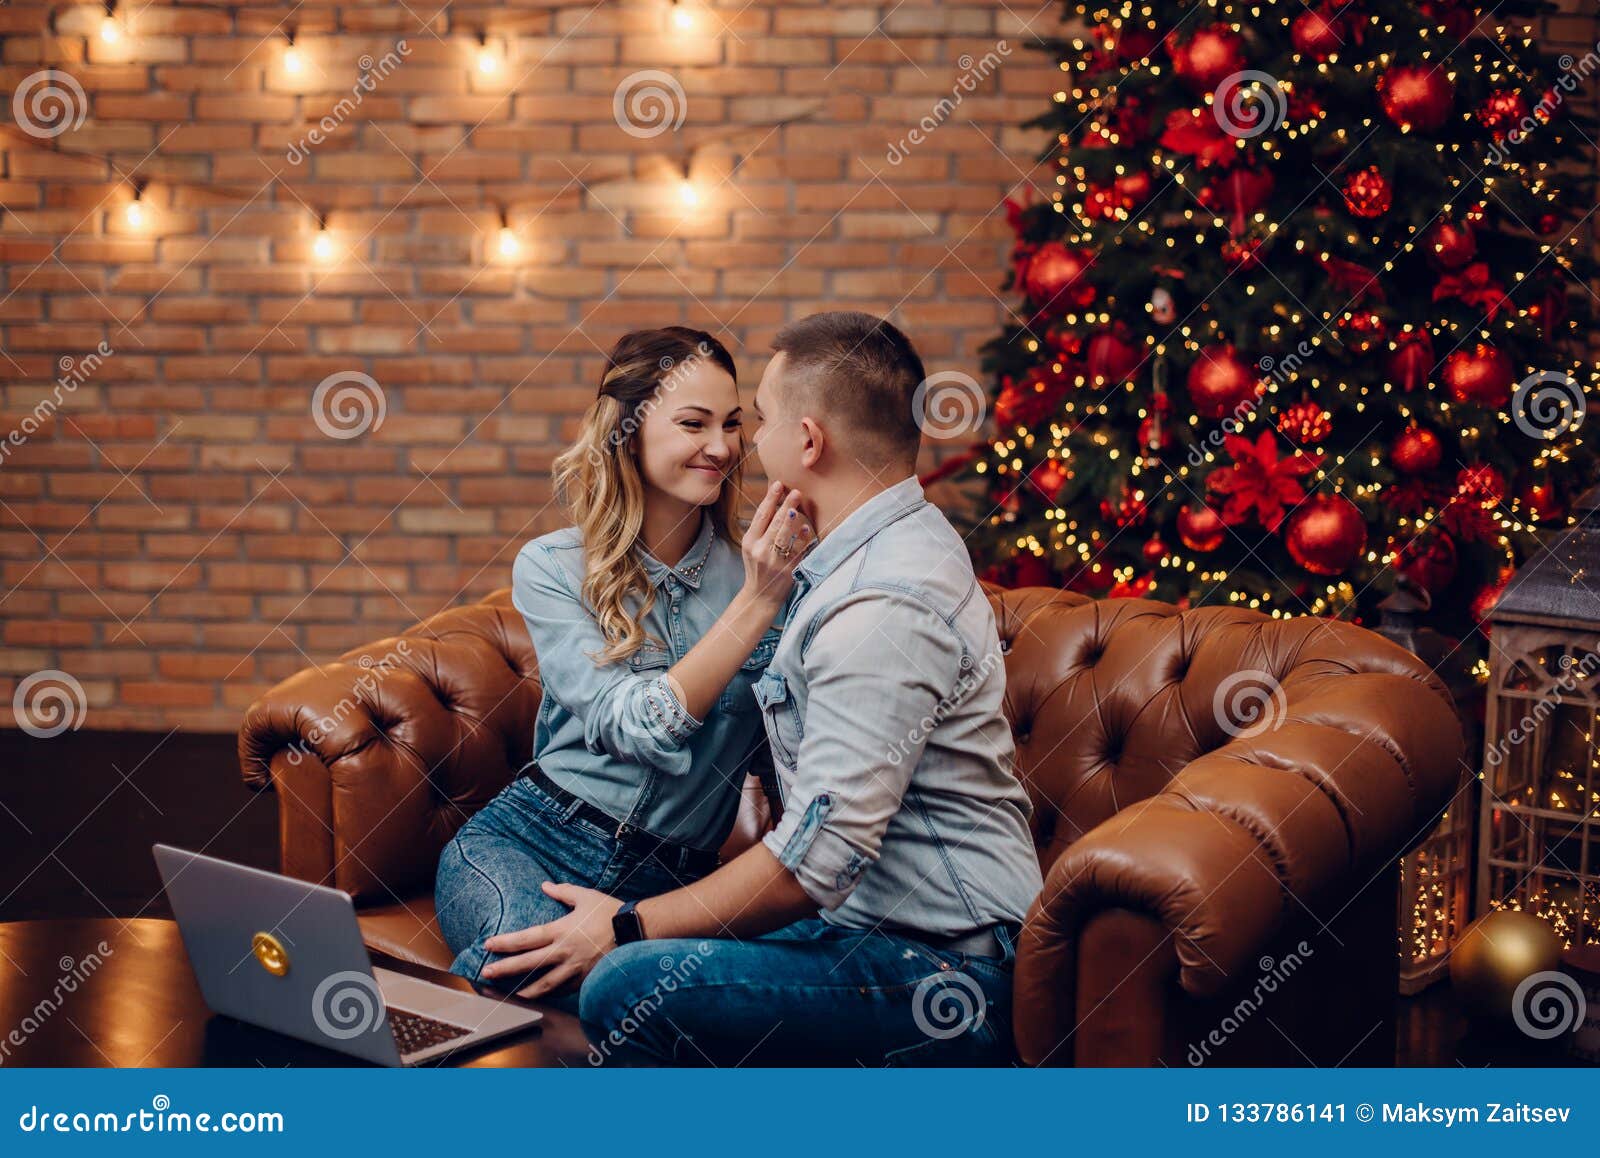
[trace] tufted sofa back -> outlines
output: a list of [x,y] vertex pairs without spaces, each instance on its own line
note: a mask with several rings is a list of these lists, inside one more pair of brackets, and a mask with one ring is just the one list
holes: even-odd
[[[1200,755],[1217,753],[1214,776],[1226,777],[1281,758],[1253,739],[1248,724],[1282,725],[1274,741],[1291,760],[1301,730],[1327,750],[1326,730],[1354,717],[1381,716],[1387,677],[1401,676],[1443,688],[1419,660],[1382,638],[1345,623],[1309,618],[1278,620],[1238,608],[1185,609],[1147,600],[1097,600],[1047,588],[989,589],[1007,662],[1006,709],[1017,741],[1018,769],[1034,803],[1035,844],[1045,870],[1079,837],[1129,805],[1157,793]],[[533,647],[507,587],[476,603],[443,611],[401,634],[346,653],[337,662],[299,672],[252,705],[238,739],[241,766],[251,786],[279,788],[286,873],[334,884],[361,899],[393,899],[430,887],[438,852],[464,820],[496,794],[529,759],[541,690]],[[1386,722],[1381,740],[1400,758],[1405,720]]]

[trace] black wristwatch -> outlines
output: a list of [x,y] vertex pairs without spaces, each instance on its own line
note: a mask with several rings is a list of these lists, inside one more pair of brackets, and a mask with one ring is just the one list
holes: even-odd
[[614,942],[619,946],[645,939],[646,937],[640,916],[637,912],[637,902],[629,901],[624,903],[613,917]]

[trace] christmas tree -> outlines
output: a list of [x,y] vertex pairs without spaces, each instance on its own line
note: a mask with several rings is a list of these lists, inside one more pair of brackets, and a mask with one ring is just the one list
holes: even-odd
[[984,352],[996,386],[994,440],[970,451],[963,468],[980,479],[987,513],[969,541],[994,582],[1257,608],[1272,614],[1331,613],[1373,623],[1375,604],[1402,583],[1430,593],[1430,624],[1461,636],[1481,621],[1513,568],[1598,477],[1584,419],[1586,394],[1600,376],[1582,357],[1593,263],[1580,225],[1593,210],[1593,121],[1574,107],[1595,61],[1542,53],[1525,25],[1550,5],[1502,2],[1489,17],[1452,0],[1327,4],[1146,1],[1115,6],[1069,5],[1089,32],[1046,42],[1065,75],[1051,111],[1030,123],[1052,130],[1053,195],[1008,203],[1017,241],[1009,287],[1023,298],[1014,320]]

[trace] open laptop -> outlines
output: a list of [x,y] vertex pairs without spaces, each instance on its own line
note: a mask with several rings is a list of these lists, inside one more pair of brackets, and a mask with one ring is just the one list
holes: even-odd
[[207,1004],[213,1011],[383,1065],[415,1065],[525,1029],[541,1020],[541,1013],[372,966],[349,894],[158,843],[153,852],[189,958]]

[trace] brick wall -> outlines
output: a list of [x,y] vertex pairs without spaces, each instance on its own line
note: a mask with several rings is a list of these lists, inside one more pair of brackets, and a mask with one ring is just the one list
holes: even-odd
[[[125,4],[119,41],[101,38],[102,7],[13,0],[0,8],[0,93],[0,434],[34,426],[20,445],[0,446],[0,722],[7,722],[17,682],[44,669],[66,670],[85,690],[87,727],[231,729],[254,696],[289,673],[506,583],[517,547],[564,520],[551,502],[548,467],[592,393],[601,354],[624,329],[689,322],[724,334],[751,382],[773,331],[795,316],[842,305],[889,314],[916,336],[932,369],[976,369],[976,349],[997,331],[1006,306],[995,294],[1009,246],[1001,199],[1050,176],[1032,165],[1040,137],[1015,127],[1045,106],[1061,74],[1023,46],[1029,30],[1054,31],[1058,5],[917,0],[871,5],[684,0],[694,27],[676,30],[666,0],[622,3],[191,5]],[[47,67],[72,77],[67,131],[43,139],[11,125],[12,94]],[[348,440],[332,414],[313,414],[313,390],[331,375],[361,372],[378,385],[383,423]],[[683,123],[658,134],[648,101],[626,131],[613,112],[618,84],[641,70],[664,70],[683,90],[665,109]],[[1546,33],[1581,53],[1594,44],[1593,16],[1554,17]],[[906,136],[944,98],[961,95],[960,107],[920,145]],[[521,249],[501,254],[501,210]],[[699,204],[680,200],[685,160]],[[480,36],[498,68],[479,70]],[[291,31],[302,69],[287,67]],[[142,221],[128,218],[137,184]]]
[[[841,305],[891,314],[918,337],[931,368],[975,368],[977,348],[997,330],[1007,237],[1001,199],[1029,177],[1039,138],[1014,127],[1045,105],[1059,73],[1023,46],[1025,16],[1053,29],[1056,10],[988,3],[861,6],[769,2],[688,4],[695,28],[677,31],[666,3],[306,4],[230,9],[138,4],[119,43],[100,38],[103,8],[15,0],[0,9],[0,89],[7,98],[45,66],[68,72],[83,89],[86,120],[50,139],[0,134],[0,433],[72,381],[57,411],[0,462],[0,720],[8,721],[16,682],[39,669],[64,669],[85,688],[88,727],[232,729],[252,698],[293,671],[505,584],[518,546],[565,521],[551,501],[548,468],[593,392],[602,353],[627,328],[689,322],[723,334],[752,385],[770,337],[785,320]],[[329,438],[313,420],[312,392],[329,374],[365,372],[382,388],[383,423],[357,439]],[[642,69],[666,70],[683,88],[682,126],[658,134],[647,102],[624,132],[612,109],[619,82]],[[886,154],[963,76],[963,55],[987,76],[940,128],[897,165]],[[501,207],[522,248],[512,260],[499,252]],[[686,156],[701,203],[689,208],[678,196]],[[332,259],[313,251],[324,206]],[[287,70],[289,17],[303,68]],[[499,69],[477,67],[482,32]],[[137,178],[143,222],[127,220]]]

